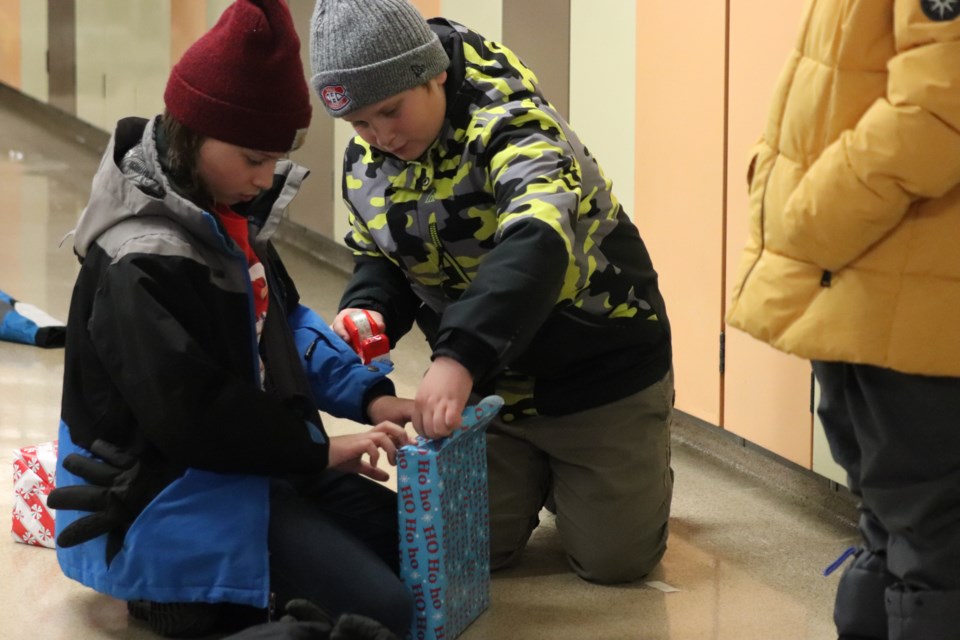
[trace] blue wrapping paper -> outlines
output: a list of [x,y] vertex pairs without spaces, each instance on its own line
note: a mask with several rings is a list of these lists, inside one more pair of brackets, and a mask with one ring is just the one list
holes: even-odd
[[465,409],[461,428],[445,439],[431,440],[420,437],[416,443],[402,447],[398,452],[398,511],[400,534],[400,577],[413,594],[415,605],[414,619],[408,638],[419,640],[453,640],[490,605],[489,545],[489,508],[488,504],[485,427],[503,406],[503,400],[497,396],[489,396]]

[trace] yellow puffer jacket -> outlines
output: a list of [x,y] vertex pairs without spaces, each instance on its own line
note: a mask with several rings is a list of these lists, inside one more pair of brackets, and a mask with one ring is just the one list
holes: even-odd
[[960,4],[960,0],[808,0],[800,37],[778,84],[766,131],[750,164],[750,232],[727,318],[728,323],[781,350],[811,359],[871,364],[916,374],[960,376]]

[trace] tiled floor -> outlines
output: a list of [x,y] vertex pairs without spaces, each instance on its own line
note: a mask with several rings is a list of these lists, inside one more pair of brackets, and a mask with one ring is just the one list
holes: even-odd
[[[598,587],[575,578],[565,566],[556,531],[547,514],[519,567],[494,575],[491,607],[462,636],[464,640],[542,639],[824,640],[835,637],[831,621],[832,599],[838,575],[822,578],[821,570],[855,539],[851,501],[830,492],[825,486],[680,417],[675,426],[674,455],[676,490],[669,548],[663,563],[648,580],[663,584]],[[0,105],[0,289],[63,320],[77,266],[68,241],[57,248],[86,202],[90,178],[100,159],[83,148],[55,137]],[[72,583],[60,574],[53,551],[9,542],[0,545],[0,639],[30,636],[44,639],[147,638],[152,635],[127,619],[124,604]],[[63,352],[0,342],[0,451],[53,439],[58,419]],[[296,249],[280,247],[307,303],[329,318],[345,279]],[[408,336],[394,352],[399,392],[410,396],[429,359],[421,341]],[[9,471],[0,482],[0,507],[8,514],[13,501]],[[330,421],[331,430],[344,431],[356,426]]]

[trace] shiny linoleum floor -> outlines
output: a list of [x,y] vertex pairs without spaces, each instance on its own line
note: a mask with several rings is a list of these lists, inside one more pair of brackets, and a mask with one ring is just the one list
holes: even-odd
[[[675,420],[673,455],[676,483],[669,549],[660,567],[642,583],[610,588],[580,581],[566,567],[555,526],[546,511],[520,566],[493,575],[491,607],[462,635],[463,640],[542,639],[824,640],[836,637],[830,617],[837,575],[822,577],[822,569],[855,540],[853,501],[820,482],[716,435],[714,431],[680,416]],[[99,157],[84,147],[49,132],[0,103],[0,290],[64,320],[77,267],[69,239],[59,246],[84,206]],[[124,604],[74,583],[60,575],[53,550],[17,544],[8,535],[0,547],[0,640],[30,636],[45,639],[151,638],[151,633],[127,618]],[[12,450],[56,437],[64,353],[0,341],[0,443],[7,471],[0,470],[0,507],[9,515],[12,505]],[[279,246],[306,303],[331,318],[345,277],[292,247]],[[429,359],[421,337],[410,335],[394,351],[398,392],[410,396]],[[363,427],[330,419],[327,428],[336,433]]]

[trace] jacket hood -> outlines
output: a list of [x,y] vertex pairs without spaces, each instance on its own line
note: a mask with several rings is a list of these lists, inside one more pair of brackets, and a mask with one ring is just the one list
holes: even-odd
[[447,120],[456,127],[464,123],[476,110],[499,104],[535,97],[542,102],[547,102],[540,91],[538,80],[534,72],[523,64],[513,51],[497,43],[486,40],[479,34],[456,22],[440,18],[428,20],[431,29],[437,34],[451,61],[445,86],[447,95]]
[[[180,194],[163,171],[156,141],[156,128],[160,120],[159,116],[151,120],[140,118],[126,118],[119,121],[92,182],[90,200],[82,213],[74,233],[74,252],[81,260],[85,257],[92,243],[110,228],[129,218],[148,216],[158,216],[171,219],[202,241],[215,246],[222,246],[226,237],[217,218]],[[285,159],[277,164],[273,187],[248,204],[232,207],[239,212],[252,218],[260,228],[259,239],[268,240],[279,224],[282,212],[295,195],[308,171]]]

